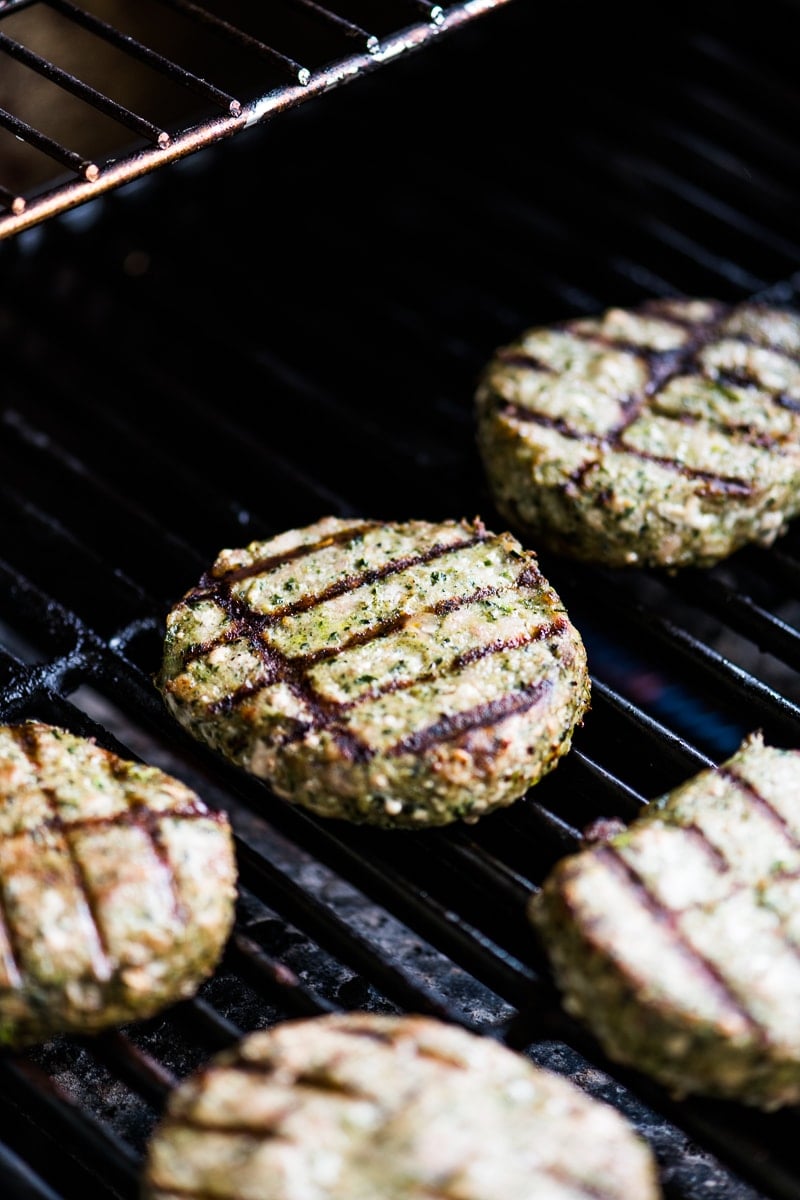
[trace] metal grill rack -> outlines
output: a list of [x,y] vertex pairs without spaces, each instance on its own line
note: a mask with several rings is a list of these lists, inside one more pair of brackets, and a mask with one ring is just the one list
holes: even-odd
[[[4,156],[0,139],[0,238],[9,236],[200,149],[374,69],[509,1],[477,0],[439,5],[430,0],[395,0],[378,11],[362,4],[363,20],[347,14],[356,6],[307,0],[278,0],[271,5],[195,3],[191,0],[156,0],[135,6],[104,0],[77,5],[70,0],[5,0],[0,5],[0,130],[26,147],[27,153]],[[198,55],[202,70],[187,65]]]
[[[221,549],[332,513],[392,518],[474,516],[497,526],[475,454],[471,409],[473,382],[488,353],[527,325],[673,293],[800,300],[792,282],[798,268],[796,125],[800,104],[793,54],[800,18],[794,6],[769,0],[761,27],[738,28],[721,5],[674,6],[669,26],[632,56],[619,34],[631,13],[553,14],[546,35],[534,5],[510,4],[427,50],[263,125],[6,239],[0,247],[0,348],[4,365],[0,454],[0,718],[43,717],[173,771],[234,819],[242,882],[237,928],[222,965],[197,998],[157,1018],[93,1040],[66,1038],[0,1060],[0,1191],[14,1200],[134,1200],[143,1147],[170,1086],[242,1031],[333,1008],[432,1012],[503,1040],[621,1108],[655,1147],[668,1200],[799,1200],[795,1109],[766,1115],[733,1104],[673,1099],[645,1078],[612,1065],[562,1012],[522,909],[528,895],[596,815],[631,817],[641,803],[731,752],[744,732],[759,726],[775,744],[800,745],[800,530],[796,526],[771,550],[746,550],[714,570],[670,576],[599,571],[542,554],[541,563],[586,639],[594,683],[593,707],[568,756],[526,799],[470,828],[400,836],[325,823],[290,808],[192,742],[165,714],[152,684],[165,612]],[[569,55],[548,56],[543,46],[569,46]]]

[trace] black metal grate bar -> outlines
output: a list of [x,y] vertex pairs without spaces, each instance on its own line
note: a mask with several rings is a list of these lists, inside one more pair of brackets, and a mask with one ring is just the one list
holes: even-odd
[[296,975],[282,963],[267,954],[257,942],[242,933],[234,933],[232,948],[245,974],[255,975],[261,985],[279,993],[283,1006],[297,1016],[314,1016],[338,1010],[334,1005],[302,985]]
[[[733,698],[751,713],[754,724],[761,723],[774,736],[791,741],[797,738],[800,719],[800,707],[720,654],[686,629],[665,617],[656,614],[637,600],[625,583],[606,571],[600,571],[604,589],[598,598],[601,605],[625,604],[626,628],[662,647],[668,655],[677,655],[685,670],[706,681],[709,688],[721,688],[726,697]],[[570,564],[565,570],[574,588],[580,576]],[[575,609],[580,610],[580,602],[576,600]]]
[[169,142],[169,134],[139,116],[55,65],[0,31],[0,50],[35,71],[43,77],[55,83],[64,90],[71,93],[158,146],[165,147]]
[[49,1126],[59,1131],[64,1139],[93,1166],[94,1173],[128,1195],[134,1195],[138,1187],[139,1169],[139,1157],[118,1137],[85,1110],[80,1109],[69,1096],[42,1070],[28,1059],[6,1057],[0,1059],[0,1078],[5,1086],[6,1095],[13,1095],[18,1102],[26,1099],[40,1118],[46,1120]]
[[379,38],[372,34],[356,23],[336,13],[316,0],[292,0],[292,3],[316,18],[335,27],[349,37],[362,42],[365,49],[372,54],[380,48]]
[[122,1033],[113,1031],[101,1034],[94,1038],[85,1040],[83,1044],[92,1056],[109,1066],[111,1070],[150,1102],[154,1108],[160,1109],[169,1094],[178,1083],[177,1077],[156,1059],[149,1055]]
[[42,0],[49,6],[79,26],[138,61],[159,72],[170,80],[194,91],[197,95],[235,116],[241,113],[241,102],[213,85],[203,78],[184,68],[129,35],[123,33],[113,26],[68,0]]
[[0,1172],[10,1190],[11,1200],[59,1200],[58,1194],[43,1181],[22,1158],[9,1148],[0,1143]]
[[4,187],[0,186],[0,206],[6,208],[15,215],[20,215],[25,211],[26,203],[24,198],[15,194],[14,192]]
[[255,52],[264,58],[280,65],[301,85],[306,85],[311,77],[311,71],[274,48],[248,34],[236,26],[190,0],[160,0],[161,3],[190,17],[197,22],[207,26],[238,45]]
[[22,141],[36,148],[59,164],[90,182],[95,181],[99,175],[99,169],[96,164],[87,160],[77,153],[68,149],[4,109],[0,109],[0,125]]
[[711,574],[691,574],[690,578],[671,580],[669,586],[673,593],[688,599],[712,615],[723,618],[725,623],[794,669],[800,671],[800,631],[760,605],[748,595],[742,594],[738,587]]
[[427,15],[429,19],[436,25],[440,25],[444,19],[444,10],[442,6],[430,0],[411,0],[412,5]]

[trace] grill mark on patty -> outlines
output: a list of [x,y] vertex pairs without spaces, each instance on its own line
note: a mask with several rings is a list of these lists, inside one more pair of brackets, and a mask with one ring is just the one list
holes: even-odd
[[[173,914],[179,925],[186,926],[189,922],[189,914],[182,898],[178,881],[161,828],[161,816],[168,816],[150,808],[145,799],[135,794],[129,800],[128,791],[129,782],[127,764],[118,759],[111,759],[111,774],[123,785],[131,824],[141,829],[148,838],[154,854],[161,867],[163,876],[172,896]],[[196,807],[192,804],[191,810],[196,812]]]
[[[438,543],[425,552],[391,561],[360,576],[347,576],[314,595],[310,595],[268,613],[261,613],[231,594],[227,577],[216,581],[212,584],[203,582],[187,595],[185,602],[190,605],[194,602],[211,600],[231,618],[232,625],[213,638],[190,647],[183,655],[182,663],[187,664],[212,652],[217,646],[231,643],[241,638],[261,657],[265,644],[258,635],[287,616],[307,611],[339,596],[365,585],[484,542],[499,539],[491,538],[479,524],[478,531],[472,538],[451,544]],[[266,666],[275,667],[278,659],[299,664],[300,659],[290,659],[270,647],[274,656]],[[451,611],[443,605],[456,603],[457,597],[431,609],[442,613]],[[262,686],[266,686],[279,676],[265,679]],[[332,653],[338,653],[340,647],[332,648]]]
[[568,626],[567,620],[562,617],[527,632],[508,639],[497,639],[492,642],[475,647],[463,652],[456,656],[451,665],[451,670],[460,671],[466,666],[485,657],[511,649],[519,648],[537,641],[549,640],[558,636],[566,630]]
[[716,868],[722,872],[730,871],[730,863],[723,853],[708,837],[700,826],[691,820],[686,823],[681,823],[680,828],[701,844],[708,857],[713,861]]
[[[161,837],[160,822],[166,819],[187,820],[207,820],[219,825],[228,824],[224,813],[208,809],[198,800],[173,808],[157,812],[141,801],[117,813],[103,816],[87,816],[72,820],[66,820],[58,810],[57,793],[36,784],[49,803],[51,815],[35,824],[0,835],[5,838],[27,837],[34,838],[43,830],[61,834],[75,871],[75,878],[92,918],[106,963],[111,961],[94,895],[77,855],[72,839],[82,832],[100,830],[119,826],[140,828],[148,837],[160,862],[169,869],[172,890],[182,914],[181,920],[185,925],[185,912],[177,894],[175,878]],[[12,735],[36,770],[40,769],[36,731],[27,726],[12,729]],[[7,913],[2,904],[2,893],[0,889],[0,916],[7,934],[8,945],[13,946]],[[112,765],[112,775],[123,785],[127,782],[124,763],[115,770]],[[97,975],[99,979],[108,979],[109,973]],[[14,961],[14,968],[19,976],[18,963]]]
[[227,590],[222,590],[215,600],[228,615],[239,631],[239,636],[246,640],[255,654],[260,658],[265,669],[265,676],[259,681],[253,681],[251,695],[256,695],[273,682],[283,682],[301,702],[310,718],[308,724],[301,727],[301,734],[313,729],[325,728],[332,734],[343,756],[349,761],[364,761],[371,756],[368,745],[339,721],[339,706],[321,696],[308,679],[304,668],[288,656],[263,640],[260,635],[262,626],[258,614],[242,601],[231,596]]
[[530,711],[552,687],[550,680],[540,680],[514,692],[507,693],[495,700],[446,716],[398,741],[385,752],[390,756],[398,756],[407,753],[417,753],[427,751],[437,745],[469,732],[496,724],[510,716]]
[[[183,656],[184,665],[212,652],[217,646],[243,639],[264,665],[263,677],[243,684],[233,692],[208,706],[210,713],[229,713],[275,682],[284,682],[303,704],[309,719],[285,717],[285,723],[294,726],[280,741],[281,747],[302,740],[311,730],[330,732],[347,761],[366,762],[377,752],[341,720],[343,716],[356,706],[459,670],[482,657],[558,635],[570,627],[564,616],[519,637],[476,647],[455,657],[445,672],[427,672],[411,679],[391,681],[350,701],[331,700],[321,696],[306,674],[312,666],[399,630],[407,623],[425,613],[442,615],[514,588],[536,588],[543,580],[535,559],[527,564],[512,585],[480,588],[464,597],[449,597],[412,613],[399,615],[352,635],[346,642],[292,658],[263,639],[262,634],[284,616],[306,610],[360,586],[488,541],[502,540],[487,533],[480,522],[476,522],[477,534],[454,544],[437,543],[426,552],[394,560],[357,577],[345,577],[313,596],[308,596],[264,615],[231,593],[229,577],[203,582],[184,601],[212,599],[228,616],[231,624],[216,637],[192,646]],[[549,683],[537,683],[488,703],[445,718],[397,743],[388,753],[401,755],[412,742],[424,749],[533,707]]]
[[675,469],[681,474],[701,484],[701,495],[729,495],[745,498],[753,494],[753,486],[746,481],[735,477],[719,475],[711,471],[695,468],[689,468],[669,457],[646,453],[623,445],[622,449],[645,461],[651,462],[667,469]]
[[336,657],[354,648],[358,648],[398,632],[412,621],[423,615],[444,615],[475,604],[509,590],[511,585],[482,587],[464,596],[451,597],[409,613],[401,613],[392,618],[369,627],[354,634],[335,646],[323,648],[291,659],[292,663],[309,669],[321,662]]
[[[702,414],[687,412],[676,412],[663,408],[656,403],[652,410],[656,415],[664,417],[688,426],[704,423],[719,432],[738,435],[734,440],[778,453],[784,453],[783,445],[785,438],[781,435],[774,436],[764,431],[754,429],[751,425],[734,422],[727,422]],[[798,402],[798,411],[800,411],[800,402]]]
[[608,845],[593,851],[628,887],[638,901],[671,935],[675,946],[681,953],[688,965],[703,976],[716,997],[724,1002],[745,1024],[763,1046],[768,1042],[767,1033],[734,993],[716,966],[712,963],[688,941],[680,927],[676,915],[659,902],[636,871],[619,853],[615,847]]
[[718,773],[746,795],[753,805],[759,811],[775,826],[780,829],[791,845],[796,849],[800,849],[800,840],[784,817],[764,795],[752,784],[733,768],[728,766],[718,767]]
[[[563,418],[554,418],[503,400],[498,409],[505,416],[510,416],[519,421],[555,429],[562,436],[660,465],[667,469],[672,469],[684,476],[708,484],[711,494],[719,493],[746,497],[752,494],[753,486],[743,480],[734,477],[720,476],[713,472],[687,466],[678,460],[665,456],[659,456],[626,444],[621,436],[629,426],[628,422],[622,423],[607,435],[600,436],[582,432],[569,425]],[[599,464],[593,460],[581,465],[573,474],[576,482],[582,482],[584,476]]]
[[424,684],[455,675],[473,662],[504,651],[519,648],[537,641],[542,641],[560,635],[567,627],[567,621],[562,619],[539,627],[534,630],[504,640],[498,639],[494,642],[472,648],[454,657],[443,670],[430,670],[419,675],[403,679],[391,680],[374,688],[367,689],[353,700],[341,702],[340,712],[349,712],[363,704],[400,691],[407,690],[419,684]]
[[772,353],[795,365],[800,364],[800,353],[791,351],[785,347],[772,343],[765,342],[752,335],[740,331],[727,333],[723,329],[719,340],[734,341],[761,350]]
[[[759,392],[768,396],[775,405],[795,413],[800,412],[800,398],[795,398],[784,393],[774,391],[769,388],[751,372],[744,368],[712,368],[712,374],[705,376],[723,387],[735,387],[755,389]],[[759,347],[763,349],[770,347]]]
[[[289,1141],[285,1136],[266,1126],[259,1126],[248,1124],[244,1120],[231,1123],[217,1122],[185,1115],[163,1121],[161,1128],[162,1135],[173,1129],[186,1129],[199,1134],[212,1133],[216,1135],[229,1135],[236,1138],[247,1137],[259,1142],[266,1140],[273,1141]],[[278,1115],[278,1120],[290,1114],[292,1110],[288,1108]]]
[[496,358],[506,366],[514,366],[537,371],[546,374],[556,374],[555,368],[545,362],[534,354],[528,352],[521,348],[515,348],[506,350],[501,349]]
[[[290,1086],[305,1090],[314,1090],[326,1093],[335,1093],[358,1099],[370,1099],[369,1094],[342,1081],[315,1075],[308,1071],[301,1071],[292,1076]],[[267,1087],[271,1086],[280,1070],[280,1066],[277,1070],[273,1061],[263,1062],[246,1058],[234,1058],[225,1070],[235,1070],[262,1080]],[[209,1079],[214,1072],[213,1068],[204,1078]],[[346,1037],[352,1034],[348,1031]]]
[[[349,575],[332,583],[317,593],[304,596],[295,601],[273,609],[268,613],[261,613],[240,601],[252,624],[262,629],[266,629],[287,617],[308,611],[328,601],[416,566],[430,562],[490,540],[498,541],[480,527],[473,537],[450,543],[437,543],[426,551],[413,555],[407,555],[366,571],[359,575]],[[224,608],[223,599],[237,602],[230,592],[229,580],[224,578],[201,584],[187,594],[186,603],[207,600],[215,601]]]
[[[298,1145],[297,1138],[288,1137],[277,1128],[240,1122],[228,1124],[184,1114],[179,1116],[165,1118],[160,1127],[160,1136],[167,1137],[174,1130],[186,1129],[200,1135],[209,1133],[238,1139],[247,1138],[258,1144],[262,1142],[282,1142],[289,1145]],[[590,1200],[613,1200],[618,1194],[589,1182],[558,1163],[541,1163],[537,1170],[540,1175],[564,1184]],[[299,1075],[292,1078],[290,1086],[337,1093],[349,1098],[375,1103],[374,1097],[362,1091],[335,1083],[310,1079]],[[199,1200],[209,1200],[218,1195],[206,1189],[151,1183],[158,1190]],[[448,1179],[441,1183],[428,1185],[420,1182],[418,1192],[431,1200],[452,1200],[453,1194]],[[468,1071],[468,1064],[454,1060],[451,1056],[438,1054],[430,1047],[416,1046],[417,1054],[454,1068]],[[275,1123],[297,1112],[298,1106],[290,1104],[272,1118]],[[274,1076],[273,1069],[263,1066],[261,1070],[268,1088]],[[405,1108],[412,1106],[423,1093],[422,1087],[413,1091]],[[393,1038],[380,1036],[372,1039],[392,1044]],[[244,1062],[245,1066],[255,1067],[260,1064]],[[454,1178],[461,1174],[456,1169]]]
[[[90,947],[92,973],[97,982],[105,982],[113,975],[113,968],[107,940],[103,929],[99,901],[92,888],[72,837],[62,826],[55,828],[60,834],[71,868],[74,882],[88,912],[94,935],[93,943]],[[57,795],[54,789],[46,787],[41,783],[42,766],[38,735],[35,725],[21,725],[11,729],[11,735],[34,769],[39,790],[46,801],[54,821],[60,818]]]
[[178,880],[169,853],[169,848],[163,834],[160,820],[156,816],[142,801],[138,801],[134,807],[144,813],[144,820],[137,823],[145,832],[161,867],[163,876],[168,886],[172,898],[173,916],[180,926],[188,926],[190,914],[182,897]]
[[[657,299],[644,302],[637,311],[646,317],[656,318],[674,326],[692,332],[701,326],[718,325],[729,318],[733,311],[733,306],[719,301],[706,301],[712,309],[711,315],[704,320],[681,315],[664,306],[664,301]],[[680,303],[680,298],[675,296],[674,301]]]
[[230,584],[260,574],[265,573],[290,562],[300,560],[330,546],[347,544],[362,539],[364,534],[381,525],[377,520],[358,524],[330,534],[312,543],[303,543],[291,549],[257,560],[249,566],[235,567],[227,571],[216,574],[213,569],[201,579],[201,586],[224,582]]
[[[496,409],[504,416],[554,429],[563,436],[652,462],[709,485],[708,494],[725,494],[746,497],[752,495],[753,487],[744,480],[721,476],[713,472],[690,468],[669,456],[657,456],[626,444],[622,436],[639,416],[648,400],[652,403],[672,379],[688,373],[725,385],[756,387],[770,395],[773,402],[792,411],[800,411],[800,400],[770,390],[748,372],[742,369],[697,371],[697,356],[700,350],[716,340],[733,341],[781,354],[790,361],[798,361],[794,356],[775,346],[764,344],[745,334],[726,333],[721,327],[735,310],[732,306],[718,305],[712,318],[702,322],[683,320],[645,307],[639,312],[646,317],[651,315],[694,333],[683,346],[661,351],[598,332],[576,328],[571,321],[555,327],[579,339],[633,355],[645,363],[649,377],[640,392],[621,401],[624,418],[603,436],[581,432],[563,418],[556,418],[499,397]],[[719,430],[734,436],[742,427],[720,421],[712,423]],[[771,449],[773,443],[765,436],[752,438],[743,439]],[[541,370],[547,367],[531,356],[532,368]],[[676,420],[683,419],[677,414],[661,413]],[[579,484],[587,468],[583,468]]]
[[[301,740],[310,728],[335,728],[337,719],[355,708],[397,691],[406,691],[417,684],[428,683],[459,671],[482,658],[560,636],[571,627],[564,616],[558,618],[514,637],[495,640],[457,654],[442,671],[431,670],[406,679],[391,679],[375,688],[368,688],[351,701],[324,701],[327,713],[319,711],[319,720],[312,725],[297,720],[297,727],[282,740],[282,746]],[[423,613],[450,612],[510,589],[502,588],[479,588],[469,595],[439,601],[430,607],[408,614],[362,632],[334,649],[286,660],[289,670],[305,671],[322,659],[329,659],[355,646],[362,646],[376,637],[387,636]],[[222,700],[210,705],[212,713],[227,713],[278,679],[286,681],[285,674],[276,673],[269,677],[244,684]],[[372,757],[372,749],[360,741],[358,751],[361,758]],[[533,584],[533,576],[524,581]]]
[[[42,830],[51,830],[66,833],[87,831],[120,825],[141,827],[144,823],[143,811],[147,806],[140,804],[112,815],[91,817],[82,817],[73,821],[64,819],[60,814],[38,821],[35,825],[0,834],[1,838],[9,838],[36,834]],[[156,812],[147,808],[149,814],[160,819],[173,818],[181,820],[208,820],[218,824],[226,824],[226,819],[223,813],[211,810],[203,811],[195,806],[188,806]]]
[[[292,659],[259,636],[289,610],[301,611],[370,582],[487,541],[501,539],[490,537],[480,524],[477,533],[471,538],[449,545],[438,543],[423,553],[394,560],[358,577],[354,584],[352,577],[338,581],[313,597],[306,597],[269,614],[260,614],[231,592],[227,579],[220,579],[214,586],[195,589],[215,602],[229,617],[232,625],[218,637],[194,647],[184,657],[184,662],[211,652],[217,645],[243,639],[261,660],[265,670],[261,679],[250,681],[208,708],[212,712],[229,712],[273,683],[284,682],[301,701],[309,715],[309,722],[295,719],[295,729],[281,743],[286,744],[300,740],[310,730],[325,730],[333,736],[343,756],[350,761],[366,761],[375,755],[372,747],[340,721],[349,704],[323,698],[307,677],[307,671],[315,662],[337,655],[352,645],[364,645],[374,636],[386,636],[407,621],[426,611],[441,615],[505,590],[501,588],[479,589],[465,597],[449,597],[425,609],[388,621],[355,635],[344,645]],[[541,578],[536,564],[529,564],[520,574],[515,586],[532,587]]]

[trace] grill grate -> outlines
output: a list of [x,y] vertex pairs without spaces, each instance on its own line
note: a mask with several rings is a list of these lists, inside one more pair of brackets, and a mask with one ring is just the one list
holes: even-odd
[[[197,4],[188,0],[152,0],[134,14],[117,0],[95,0],[81,6],[69,0],[3,0],[0,11],[0,125],[16,142],[0,143],[0,238],[9,236],[266,119],[373,69],[509,1],[479,0],[440,5],[424,0],[396,0],[380,14],[369,13],[370,29],[342,14],[347,4],[324,4],[311,0],[278,0],[265,22],[258,5],[244,3],[237,19],[229,19],[230,5]],[[187,68],[195,41],[206,39],[204,70]],[[243,88],[236,94],[210,81],[232,75]],[[171,31],[166,51],[158,49],[166,23]],[[107,93],[121,89],[131,102],[122,104]],[[76,141],[94,147],[90,156],[73,148]],[[154,121],[141,114],[144,106],[160,114]],[[65,103],[71,95],[82,102],[72,110]],[[280,50],[272,41],[291,46],[292,54]],[[90,82],[100,72],[102,87]]]
[[[795,124],[800,100],[791,53],[800,20],[794,7],[770,0],[766,34],[732,27],[721,5],[676,7],[659,43],[630,58],[610,16],[553,15],[549,30],[528,6],[511,5],[327,99],[201,152],[6,239],[0,248],[0,340],[4,369],[0,469],[0,717],[51,719],[172,771],[233,816],[242,880],[237,928],[220,969],[195,999],[157,1018],[93,1040],[68,1038],[0,1059],[0,1178],[5,1196],[134,1200],[143,1145],[170,1086],[241,1032],[288,1017],[345,1008],[432,1012],[509,1043],[620,1107],[655,1146],[669,1200],[799,1200],[794,1109],[768,1115],[699,1099],[677,1102],[647,1080],[613,1066],[561,1011],[522,911],[525,898],[596,815],[631,817],[643,801],[734,750],[743,732],[760,725],[777,744],[798,744],[800,531],[793,529],[772,551],[748,550],[712,571],[664,578],[643,571],[617,575],[540,556],[587,642],[594,679],[594,706],[569,755],[525,800],[469,829],[398,835],[327,824],[285,805],[198,746],[166,716],[152,684],[165,612],[220,549],[331,513],[392,518],[475,515],[497,526],[476,458],[470,409],[475,376],[490,352],[526,325],[681,291],[737,299],[758,291],[797,304]],[[436,6],[398,0],[385,10],[437,22]],[[363,30],[368,4],[352,0],[335,8]],[[558,62],[544,47],[568,45]]]

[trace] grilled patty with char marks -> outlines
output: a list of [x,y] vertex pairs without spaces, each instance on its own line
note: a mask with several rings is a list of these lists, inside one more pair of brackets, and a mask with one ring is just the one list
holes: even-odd
[[226,816],[208,810],[195,793],[157,768],[127,761],[64,729],[32,721],[0,728],[0,1043],[19,1046],[63,1032],[93,1033],[107,1027],[151,1016],[167,1005],[190,996],[215,967],[232,926],[236,875],[232,838]]
[[285,1022],[266,1032],[253,1033],[179,1086],[149,1144],[145,1171],[144,1200],[173,1200],[191,1195],[236,1200],[257,1196],[262,1200],[522,1200],[655,1200],[660,1195],[652,1154],[617,1110],[584,1094],[576,1086],[489,1039],[427,1017],[346,1014]]
[[529,914],[548,951],[567,1009],[588,1024],[611,1058],[652,1074],[677,1094],[704,1093],[770,1109],[800,1100],[800,752],[768,747],[756,733],[720,768],[705,770],[676,790],[651,803],[629,829],[603,843],[560,861],[530,905]]
[[420,827],[473,819],[517,799],[564,755],[590,701],[585,649],[560,600],[538,569],[536,557],[508,533],[492,534],[478,521],[382,523],[329,518],[240,550],[223,550],[210,573],[169,612],[162,667],[156,682],[170,711],[190,732],[251,773],[268,781],[276,793],[323,816],[387,826]]
[[531,329],[495,355],[482,374],[476,396],[479,447],[496,506],[515,528],[536,536],[540,544],[565,555],[612,565],[710,566],[748,542],[770,545],[800,510],[800,314],[753,304],[728,305],[708,300],[658,300],[634,310],[611,309],[596,318]]

